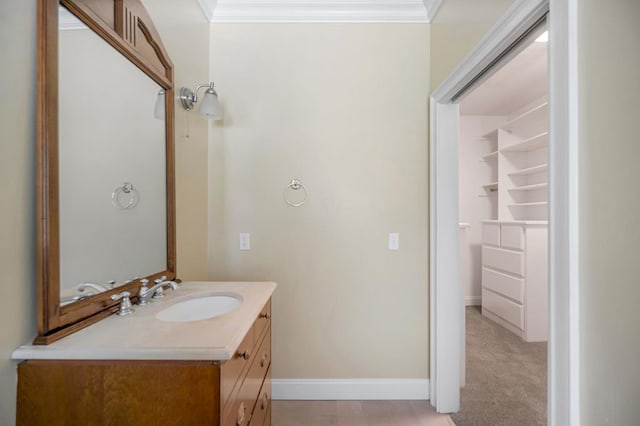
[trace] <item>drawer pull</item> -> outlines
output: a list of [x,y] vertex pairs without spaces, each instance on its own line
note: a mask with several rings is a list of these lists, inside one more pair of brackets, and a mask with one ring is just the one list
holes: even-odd
[[271,318],[271,314],[269,313],[261,313],[259,316],[259,318],[264,319],[269,319]]
[[246,411],[246,405],[243,401],[240,406],[238,411],[238,415],[236,421],[236,426],[240,426],[243,425],[245,417]]
[[249,360],[250,356],[250,355],[249,351],[246,350],[241,353],[238,354],[239,359],[240,358],[243,358],[245,360]]
[[263,395],[262,400],[261,409],[264,410],[267,408],[268,402],[269,401],[269,397],[268,393],[265,392]]
[[266,365],[269,357],[267,353],[265,352],[262,357],[260,362],[260,366],[263,367]]

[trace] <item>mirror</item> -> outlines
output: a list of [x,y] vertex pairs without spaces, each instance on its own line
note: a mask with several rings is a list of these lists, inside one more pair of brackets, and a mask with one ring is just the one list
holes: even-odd
[[152,280],[158,278],[175,279],[175,250],[173,120],[173,98],[172,65],[140,0],[39,0],[38,71],[39,86],[38,113],[38,222],[39,329],[35,344],[47,344],[101,319],[115,311],[118,305],[109,296],[122,291],[137,295],[141,278]]
[[[61,305],[73,302],[99,291],[101,286],[109,288],[109,281],[119,284],[166,269],[166,217],[165,128],[164,115],[159,119],[154,116],[155,106],[161,87],[69,12],[60,6],[58,43],[59,89],[58,118],[60,254],[60,287]],[[83,283],[96,283],[98,288],[82,286]]]

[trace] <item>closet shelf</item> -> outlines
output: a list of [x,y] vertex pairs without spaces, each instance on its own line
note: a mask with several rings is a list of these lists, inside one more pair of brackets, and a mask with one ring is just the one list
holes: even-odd
[[516,133],[518,133],[515,131],[522,120],[541,120],[546,119],[547,115],[548,108],[548,102],[544,102],[541,104],[537,105],[515,117],[501,127],[506,130]]
[[543,206],[547,206],[549,202],[545,201],[543,202],[538,202],[518,203],[508,205],[511,207],[530,207]]
[[509,146],[503,148],[499,151],[506,152],[516,152],[531,151],[539,149],[548,147],[548,132],[544,132],[527,139]]
[[521,176],[543,172],[547,171],[548,167],[547,163],[527,168],[518,170],[514,172],[508,173],[509,176]]
[[481,136],[482,141],[483,140],[487,140],[495,142],[497,142],[498,136],[498,129],[497,128]]
[[485,161],[497,158],[498,151],[497,150],[495,151],[490,153],[483,156],[482,155],[482,160]]
[[482,186],[485,190],[490,191],[496,191],[498,188],[498,182],[493,182]]
[[530,185],[520,186],[508,189],[510,191],[530,191],[548,188],[548,183],[540,183],[538,184],[534,184]]

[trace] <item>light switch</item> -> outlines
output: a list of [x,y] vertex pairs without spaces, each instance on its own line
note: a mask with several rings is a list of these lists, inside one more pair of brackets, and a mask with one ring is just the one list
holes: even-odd
[[388,249],[391,250],[399,250],[399,233],[389,233],[388,238]]
[[241,250],[250,250],[251,246],[250,241],[250,233],[240,233],[239,241],[240,249]]

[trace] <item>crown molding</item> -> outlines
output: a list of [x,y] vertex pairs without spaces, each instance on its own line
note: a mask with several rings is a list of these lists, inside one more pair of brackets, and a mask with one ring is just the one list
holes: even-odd
[[207,20],[212,21],[213,19],[213,13],[215,9],[217,1],[213,0],[198,0],[198,3],[203,13],[207,19]]
[[443,2],[443,0],[423,0],[424,2],[425,7],[427,15],[428,22],[432,22],[433,19],[441,6]]
[[[205,15],[211,22],[222,23],[241,23],[245,22],[264,23],[414,23],[428,23],[428,15],[423,0],[273,0],[264,1],[250,0],[198,0]],[[432,0],[438,3],[442,0]]]

